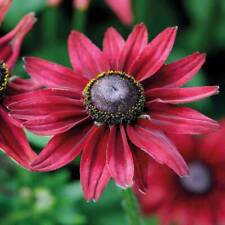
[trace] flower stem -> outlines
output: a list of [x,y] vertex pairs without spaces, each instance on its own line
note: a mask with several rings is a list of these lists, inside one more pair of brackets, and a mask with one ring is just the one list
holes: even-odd
[[133,192],[132,189],[127,189],[122,191],[123,198],[123,202],[122,204],[125,211],[127,215],[129,221],[129,225],[144,225],[144,222],[141,216],[139,206],[136,197],[135,197]]
[[86,10],[78,9],[74,9],[73,20],[72,28],[73,26],[73,28],[82,32],[86,31],[85,30],[86,16],[86,12],[87,14]]

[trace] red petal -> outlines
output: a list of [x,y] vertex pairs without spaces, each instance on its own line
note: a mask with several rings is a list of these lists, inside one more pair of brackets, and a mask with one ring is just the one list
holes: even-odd
[[152,157],[158,162],[162,164],[165,164],[175,171],[178,175],[182,176],[188,174],[188,168],[185,162],[180,154],[170,140],[166,137],[164,133],[163,133],[158,130],[154,129],[150,121],[141,119],[136,123],[129,125],[128,125],[127,129],[128,135],[132,143],[144,151]]
[[69,34],[68,44],[71,63],[75,71],[82,71],[82,72],[86,78],[90,79],[94,77],[98,74],[102,72],[107,71],[110,69],[109,63],[107,59],[104,55],[86,36],[81,33],[77,31],[72,31],[70,35]]
[[149,170],[149,162],[150,164],[149,156],[143,151],[140,149],[136,148],[134,149],[133,150],[133,154],[135,169],[135,174],[134,178],[135,182],[135,185],[139,191],[143,193],[147,193],[146,192],[148,188]]
[[[7,66],[10,70],[13,67],[18,57],[20,52],[20,48],[23,41],[28,32],[30,31],[36,21],[36,19],[34,15],[34,13],[30,13],[25,16],[22,19],[16,27],[10,32],[6,35],[1,38],[0,39],[0,47],[5,49],[8,47],[10,50],[11,48],[11,53],[5,58],[4,58],[1,56],[0,58],[6,61]],[[2,51],[0,54],[1,55]]]
[[225,141],[224,137],[225,131],[225,126],[224,121],[220,121],[220,126],[222,127],[215,132],[209,133],[209,134],[195,140],[196,149],[198,149],[197,153],[199,158],[203,160],[205,162],[210,165],[210,164],[214,167],[219,167],[217,168],[221,170],[220,166],[225,165],[225,150],[224,152]]
[[148,100],[160,99],[160,102],[165,103],[178,104],[182,103],[186,103],[198,100],[204,98],[205,98],[218,93],[219,86],[203,86],[203,87],[173,88],[158,88],[150,89],[145,92],[145,96],[150,99]]
[[[82,121],[87,115],[85,112],[82,101],[75,99],[71,98],[70,96],[71,92],[64,90],[62,92],[58,90],[50,89],[48,90],[42,90],[34,92],[29,93],[29,96],[25,94],[21,94],[20,97],[16,96],[15,98],[19,98],[19,101],[13,102],[9,100],[8,108],[10,109],[10,114],[14,119],[18,120],[28,129],[33,132],[37,134],[44,135],[53,135],[64,132],[68,130],[74,126]],[[65,93],[65,98],[64,96],[59,95]],[[21,96],[23,95],[24,97],[22,100]],[[69,97],[66,97],[66,93],[69,96]]]
[[59,5],[61,4],[63,0],[47,0],[47,4],[50,6],[55,7],[61,6]]
[[65,133],[57,135],[52,138],[47,145],[41,152],[31,165],[31,169],[35,171],[48,171],[55,170],[64,166],[69,163],[77,157],[80,153],[82,149],[90,128],[91,128],[91,124],[86,122],[77,126]]
[[168,28],[166,29],[153,39],[145,48],[141,54],[132,66],[129,68],[128,73],[132,74],[134,76],[140,81],[142,81],[150,77],[156,73],[164,63],[168,56],[173,46],[175,40],[177,27],[171,27],[173,28]]
[[148,84],[145,86],[148,88],[153,88],[164,87],[168,88],[177,87],[181,86],[186,83],[193,78],[193,77],[200,69],[204,63],[205,61],[205,54],[201,54],[197,52],[180,60],[167,65],[162,66],[162,67],[156,75],[152,77],[148,80]]
[[148,39],[148,34],[146,26],[144,24],[140,24],[136,26],[135,27],[132,32],[129,36],[121,52],[119,59],[119,70],[125,71],[127,72],[129,67],[132,65],[134,61],[138,56],[144,48],[146,46]]
[[150,114],[152,123],[157,124],[158,128],[162,129],[167,132],[171,133],[184,134],[201,134],[210,132],[219,128],[219,126],[217,122],[211,119],[200,113],[199,112],[187,107],[177,107],[172,105],[166,104],[154,103],[148,106],[147,106]]
[[12,0],[1,0],[0,5],[0,24],[1,24],[5,16],[5,15],[9,9],[12,3]]
[[[80,109],[84,107],[83,106],[82,100],[78,99],[74,99],[73,97],[76,93],[65,90],[55,89],[44,89],[46,90],[41,90],[27,93],[14,96],[8,98],[7,102],[8,104],[8,108],[12,111],[17,111],[26,112],[30,110],[34,111],[34,115],[43,115],[43,113],[48,113],[55,112],[56,108],[58,110],[63,110],[78,108]],[[45,107],[43,111],[41,107]]]
[[88,119],[89,119],[89,116],[84,117],[84,116],[79,114],[77,115],[70,115],[73,113],[69,111],[69,115],[65,114],[68,112],[62,112],[60,113],[54,113],[39,119],[28,121],[22,123],[23,126],[32,132],[39,135],[54,135],[59,134],[65,132],[69,130],[73,127],[79,124]]
[[133,19],[133,15],[131,7],[131,0],[105,0],[107,3],[119,18],[123,24],[128,25],[132,23]]
[[22,166],[28,169],[29,169],[29,165],[36,156],[36,153],[31,149],[26,137],[22,129],[15,126],[13,124],[10,117],[8,116],[6,111],[1,106],[0,109],[0,122],[1,126],[0,133],[0,149],[1,147],[6,154],[7,154]]
[[103,51],[108,58],[110,63],[110,68],[114,70],[118,70],[119,68],[119,56],[122,49],[124,45],[124,40],[120,34],[112,27],[108,29],[105,34],[103,44]]
[[115,180],[118,185],[124,188],[125,188],[129,187],[133,185],[134,167],[134,165],[131,150],[127,141],[127,139],[125,131],[123,125],[119,126],[113,125],[115,126],[110,127],[110,132],[107,150],[107,161],[109,168],[110,173],[111,175]]
[[19,77],[13,76],[10,81],[7,90],[7,95],[21,94],[21,93],[33,91],[42,88],[42,85],[41,85],[33,80],[34,79],[24,79]]
[[27,73],[34,79],[44,86],[51,88],[58,88],[62,87],[71,88],[76,91],[82,91],[88,81],[79,74],[81,73],[76,73],[70,69],[58,64],[49,61],[34,57],[26,57],[25,60],[25,68]]
[[78,9],[81,10],[87,10],[88,7],[90,3],[90,0],[73,0],[73,7]]
[[11,96],[6,98],[5,102],[7,102],[7,106],[9,106],[15,104],[16,104],[21,101],[24,102],[28,101],[32,101],[33,98],[37,100],[37,102],[39,98],[46,98],[46,100],[50,97],[55,97],[61,98],[61,97],[70,99],[72,99],[67,101],[75,102],[74,100],[78,101],[77,102],[81,100],[82,96],[82,93],[74,91],[70,89],[62,89],[52,88],[50,89],[44,89],[31,92],[24,93]]
[[195,136],[189,135],[179,134],[167,133],[168,138],[173,142],[179,151],[185,159],[188,163],[189,162],[196,159],[196,148],[198,151],[201,149],[197,148],[196,147],[196,139],[200,138]]
[[80,170],[80,176],[81,182],[86,200],[97,200],[100,196],[104,188],[109,181],[110,177],[106,163],[106,148],[108,140],[109,134],[109,130],[104,126],[98,127],[94,126],[90,132],[85,144],[81,159]]

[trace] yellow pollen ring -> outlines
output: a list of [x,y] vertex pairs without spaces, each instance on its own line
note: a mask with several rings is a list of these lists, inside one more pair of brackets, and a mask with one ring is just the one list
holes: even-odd
[[6,65],[3,61],[0,61],[0,76],[2,76],[1,82],[0,85],[0,92],[5,90],[7,86],[8,83],[9,71]]
[[[99,74],[88,82],[83,90],[84,102],[85,105],[87,109],[91,115],[95,120],[96,121],[104,124],[107,121],[112,121],[108,123],[114,124],[112,123],[120,123],[123,121],[128,122],[128,123],[134,120],[143,112],[144,102],[145,102],[144,89],[142,85],[131,76],[124,72],[115,70],[108,70],[110,71],[103,72]],[[98,110],[92,103],[91,98],[91,89],[94,84],[103,77],[110,76],[108,75],[119,76],[123,79],[129,80],[137,87],[137,91],[139,96],[139,98],[138,102],[134,105],[130,107],[126,113],[119,112],[115,114],[110,112],[102,111]]]

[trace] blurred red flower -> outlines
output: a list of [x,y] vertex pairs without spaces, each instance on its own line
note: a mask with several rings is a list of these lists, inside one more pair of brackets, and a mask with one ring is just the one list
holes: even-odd
[[[21,165],[26,168],[29,167],[29,164],[36,154],[32,151],[27,140],[22,128],[14,125],[15,121],[8,115],[8,111],[5,106],[7,99],[7,97],[15,94],[35,89],[35,88],[40,85],[30,80],[25,80],[21,78],[13,77],[9,77],[10,74],[9,69],[12,69],[18,57],[20,50],[21,44],[26,34],[29,32],[36,20],[32,12],[31,14],[26,15],[12,31],[5,35],[0,38],[0,104],[0,122],[1,126],[0,133],[0,148]],[[0,23],[3,20],[6,13],[10,6],[12,1],[8,0],[0,0]]]
[[178,178],[174,173],[165,167],[155,163],[151,163],[148,181],[149,183],[149,189],[146,195],[138,195],[143,211],[146,215],[155,215],[159,216],[162,225],[169,225],[173,224],[182,225],[220,225],[225,224],[225,153],[224,149],[225,121],[221,121],[221,129],[204,137],[198,138],[182,135],[176,135],[170,136],[188,163],[190,170],[190,177]]
[[126,188],[135,183],[141,191],[145,191],[146,178],[146,170],[150,156],[160,163],[167,165],[181,176],[188,174],[188,169],[182,157],[164,132],[198,134],[208,132],[218,128],[217,122],[187,107],[177,107],[176,104],[197,100],[217,93],[218,87],[214,86],[186,88],[179,87],[192,78],[201,67],[205,59],[205,54],[196,53],[169,65],[164,64],[174,44],[177,29],[173,27],[167,28],[149,43],[147,30],[144,24],[136,25],[126,42],[114,28],[109,28],[105,34],[103,45],[103,52],[92,43],[86,36],[79,32],[72,30],[68,40],[70,59],[74,70],[65,67],[45,60],[33,57],[25,57],[25,68],[32,78],[48,88],[27,94],[22,94],[11,98],[8,105],[12,117],[16,119],[25,127],[38,135],[55,135],[32,164],[32,169],[38,171],[48,171],[57,169],[67,164],[78,156],[82,151],[80,172],[82,184],[86,199],[98,199],[104,187],[112,176],[118,185]]
[[[133,15],[132,11],[131,0],[105,0],[106,2],[109,6],[114,12],[116,14],[123,24],[128,25],[130,25],[133,21]],[[89,7],[90,1],[91,0],[73,0],[73,7],[81,10],[85,10]],[[61,4],[62,0],[48,0],[48,4],[54,6],[58,6]]]

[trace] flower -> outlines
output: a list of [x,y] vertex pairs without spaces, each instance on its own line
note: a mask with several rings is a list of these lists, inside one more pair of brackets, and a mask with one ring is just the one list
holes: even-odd
[[183,225],[191,224],[195,225],[199,224],[210,225],[217,225],[225,223],[225,184],[224,180],[225,174],[225,158],[224,145],[225,121],[222,121],[221,126],[222,127],[219,131],[209,134],[204,137],[199,138],[183,135],[173,135],[171,138],[182,153],[188,163],[190,170],[190,176],[188,177],[180,178],[176,176],[169,170],[163,166],[153,163],[151,164],[148,181],[151,185],[146,195],[138,195],[143,212],[147,215],[156,214],[159,218],[162,225],[168,225],[172,224]]
[[47,0],[48,5],[55,7],[57,7],[61,4],[62,0]]
[[[11,69],[16,62],[20,52],[20,47],[26,35],[32,27],[36,20],[34,16],[34,13],[30,13],[25,16],[22,19],[18,24],[12,31],[5,35],[0,38],[0,50],[1,48],[0,55],[0,59],[3,59],[6,63],[8,68]],[[0,3],[0,11],[1,9],[0,18],[0,22],[2,22],[2,20],[12,1],[10,0],[1,0]]]
[[[131,0],[105,0],[106,2],[113,11],[118,17],[122,23],[126,25],[130,25],[131,24],[133,20],[133,16],[131,4]],[[91,0],[73,0],[73,7],[78,9],[81,10],[85,10],[89,7],[90,1]],[[62,1],[63,0],[48,0],[48,4],[55,7],[60,5]]]
[[205,59],[205,54],[196,53],[169,65],[164,65],[174,43],[177,28],[173,27],[167,28],[149,43],[146,26],[141,24],[136,26],[125,42],[121,35],[113,28],[109,28],[105,34],[103,45],[103,52],[98,48],[84,35],[77,31],[72,31],[68,38],[69,53],[73,70],[39,58],[31,57],[25,58],[25,69],[30,76],[42,85],[48,88],[27,94],[22,94],[9,100],[8,105],[10,115],[30,131],[40,135],[53,135],[53,137],[31,166],[34,171],[48,171],[57,169],[67,164],[73,160],[82,152],[80,169],[81,181],[86,199],[98,199],[104,187],[110,178],[114,178],[117,184],[124,188],[130,187],[135,183],[141,191],[145,192],[145,178],[150,156],[160,163],[167,165],[181,176],[188,174],[188,169],[182,157],[164,132],[197,134],[209,132],[218,128],[218,123],[190,108],[175,106],[175,104],[189,102],[215,94],[219,90],[216,86],[184,88],[179,87],[195,76],[194,75],[201,67]]
[[[4,36],[0,38],[0,100],[0,122],[1,126],[0,133],[0,148],[6,153],[13,159],[23,167],[28,168],[30,163],[36,156],[35,152],[33,152],[27,140],[22,128],[15,125],[16,122],[8,115],[8,111],[5,106],[7,101],[8,96],[17,94],[22,93],[26,91],[35,89],[35,88],[40,85],[31,80],[25,80],[21,78],[13,77],[9,77],[10,73],[9,69],[12,69],[16,61],[19,54],[21,44],[25,36],[29,31],[32,27],[36,20],[32,12],[24,17],[16,27],[10,32]],[[3,18],[10,6],[11,2],[10,0],[0,0],[0,22],[2,22]]]

